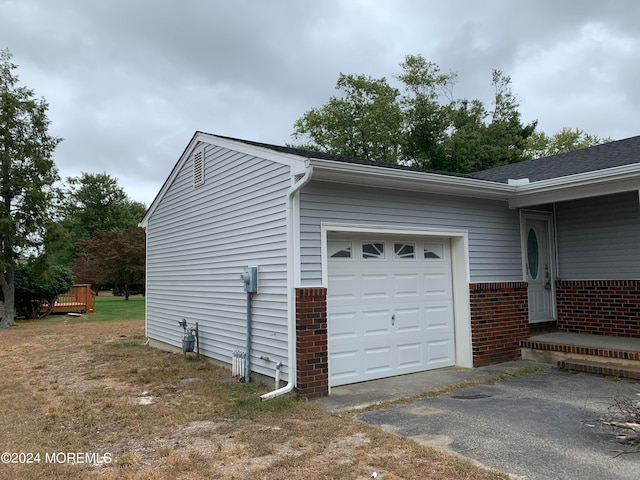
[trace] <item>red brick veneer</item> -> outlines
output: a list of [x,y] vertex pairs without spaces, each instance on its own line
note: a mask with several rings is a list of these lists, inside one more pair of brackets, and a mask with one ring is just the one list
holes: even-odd
[[296,288],[296,358],[297,392],[302,396],[309,398],[319,397],[328,395],[328,350],[326,288]]
[[557,325],[561,331],[640,338],[640,280],[562,280],[556,282],[556,292],[558,320]]
[[529,336],[527,282],[501,282],[499,283],[470,283],[470,301],[473,359],[474,366],[479,366],[517,359],[521,356],[520,341]]

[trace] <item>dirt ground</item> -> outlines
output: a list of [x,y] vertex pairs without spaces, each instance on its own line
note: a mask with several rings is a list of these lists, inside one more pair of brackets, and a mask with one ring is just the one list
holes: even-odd
[[370,478],[393,479],[433,478],[506,479],[506,475],[484,469],[464,459],[417,444],[356,420],[353,413],[329,413],[308,402],[290,397],[260,403],[259,396],[267,387],[239,384],[229,378],[229,370],[196,360],[146,347],[142,321],[105,322],[101,323],[58,316],[44,322],[23,322],[21,326],[0,330],[0,358],[6,374],[0,379],[0,398],[4,411],[0,419],[1,466],[0,479],[189,479]]

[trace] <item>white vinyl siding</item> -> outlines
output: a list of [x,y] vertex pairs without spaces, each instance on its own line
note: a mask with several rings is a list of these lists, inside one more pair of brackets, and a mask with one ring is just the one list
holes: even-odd
[[[230,363],[233,350],[246,348],[246,297],[240,277],[243,267],[259,265],[259,292],[253,298],[252,362],[253,371],[273,376],[273,364],[260,360],[260,356],[268,356],[272,361],[287,363],[287,282],[286,193],[292,182],[288,166],[210,145],[200,145],[204,147],[204,170],[207,176],[205,184],[195,189],[193,183],[193,157],[186,161],[149,220],[147,231],[147,328],[149,337],[171,345],[180,346],[182,331],[177,322],[185,317],[189,325],[199,321],[201,354]],[[286,379],[287,367],[283,372]]]
[[640,279],[640,210],[638,192],[630,192],[620,194],[610,195],[556,204],[556,220],[559,278],[568,280],[585,279]]
[[510,210],[505,202],[432,194],[422,194],[395,190],[371,189],[324,182],[313,182],[303,189],[301,200],[301,245],[302,283],[309,286],[321,284],[320,238],[322,222],[363,225],[440,230],[454,229],[468,231],[469,245],[470,277],[472,282],[507,281],[522,281],[522,266],[518,211]]

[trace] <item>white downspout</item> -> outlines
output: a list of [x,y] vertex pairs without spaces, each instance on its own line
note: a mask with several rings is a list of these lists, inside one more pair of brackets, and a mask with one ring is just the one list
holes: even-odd
[[296,299],[295,292],[295,270],[298,266],[295,261],[295,252],[299,247],[297,239],[299,238],[296,231],[296,227],[299,223],[295,221],[295,208],[294,199],[299,190],[311,180],[313,173],[313,167],[309,166],[307,159],[306,171],[302,178],[293,185],[287,193],[287,215],[288,233],[290,240],[288,247],[287,286],[289,295],[288,310],[288,383],[283,387],[267,393],[260,397],[262,401],[270,399],[283,394],[291,392],[295,386],[296,372],[296,332],[295,303]]

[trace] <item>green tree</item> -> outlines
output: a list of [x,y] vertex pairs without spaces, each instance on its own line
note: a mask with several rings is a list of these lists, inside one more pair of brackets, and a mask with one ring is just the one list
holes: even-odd
[[579,129],[571,129],[565,127],[558,132],[550,136],[543,132],[534,132],[526,143],[525,154],[526,158],[539,158],[558,154],[589,147],[613,141],[613,139],[609,137],[602,138],[596,135],[589,134]]
[[60,212],[62,219],[58,224],[56,229],[51,231],[48,241],[52,246],[65,245],[57,255],[57,262],[71,267],[82,252],[81,241],[94,237],[98,231],[112,231],[118,229],[135,229],[145,213],[147,207],[142,203],[131,200],[115,178],[107,173],[92,174],[83,172],[80,177],[71,177],[67,179],[67,184],[63,189],[60,201]]
[[511,79],[498,70],[492,71],[492,85],[494,89],[493,110],[488,110],[480,100],[454,99],[453,90],[458,74],[441,72],[438,66],[419,55],[409,55],[401,65],[403,71],[395,77],[405,86],[403,95],[383,79],[341,74],[336,87],[344,93],[341,97],[332,97],[322,108],[309,110],[294,125],[294,139],[305,137],[309,140],[305,146],[327,152],[386,162],[409,164],[417,167],[459,172],[469,172],[523,160],[524,143],[535,129],[536,122],[522,125],[518,102],[510,87]]
[[521,120],[518,102],[510,87],[511,79],[499,70],[492,70],[492,86],[494,90],[493,110],[487,110],[484,104],[478,100],[469,101],[465,100],[458,101],[452,110],[452,119],[450,133],[443,141],[445,153],[441,163],[432,163],[431,168],[463,173],[469,173],[524,160],[527,141],[536,129],[537,121],[524,125]]
[[49,134],[48,106],[44,99],[36,99],[32,90],[18,84],[18,78],[14,71],[18,67],[11,62],[12,56],[8,50],[0,50],[0,244],[0,280],[4,301],[4,308],[0,327],[15,326],[15,268],[23,258],[37,253],[41,248],[50,219],[51,208],[54,192],[53,183],[59,179],[52,156],[55,148],[61,140]]
[[305,147],[325,152],[366,159],[373,159],[384,162],[396,163],[399,157],[401,148],[398,142],[402,128],[402,113],[399,101],[400,92],[390,86],[384,78],[379,79],[363,76],[346,75],[341,73],[335,88],[341,92],[340,96],[332,96],[324,106],[318,109],[311,109],[295,122],[293,137],[297,140],[305,138],[309,140]]
[[67,185],[63,194],[63,214],[67,221],[71,223],[77,237],[83,239],[92,238],[98,230],[113,230],[119,228],[124,229],[137,227],[146,210],[144,204],[131,200],[115,178],[105,172],[96,174],[82,172],[81,177],[71,177],[67,179]]
[[[96,280],[100,283],[112,282],[124,292],[126,301],[129,299],[130,288],[132,285],[144,283],[145,269],[145,248],[146,234],[142,228],[136,228],[117,230],[99,230],[94,237],[81,242],[86,254],[86,258],[78,261],[75,271],[80,281],[92,282]],[[98,277],[84,279],[80,277],[84,272],[90,272]],[[86,269],[86,263],[90,263],[90,268]]]
[[421,56],[407,55],[401,66],[404,71],[395,77],[405,85],[405,92],[402,98],[402,104],[404,117],[403,136],[398,139],[402,145],[402,160],[420,168],[444,168],[446,157],[444,143],[447,138],[455,110],[455,103],[452,92],[458,75],[452,72],[443,74],[437,64],[428,61]]

